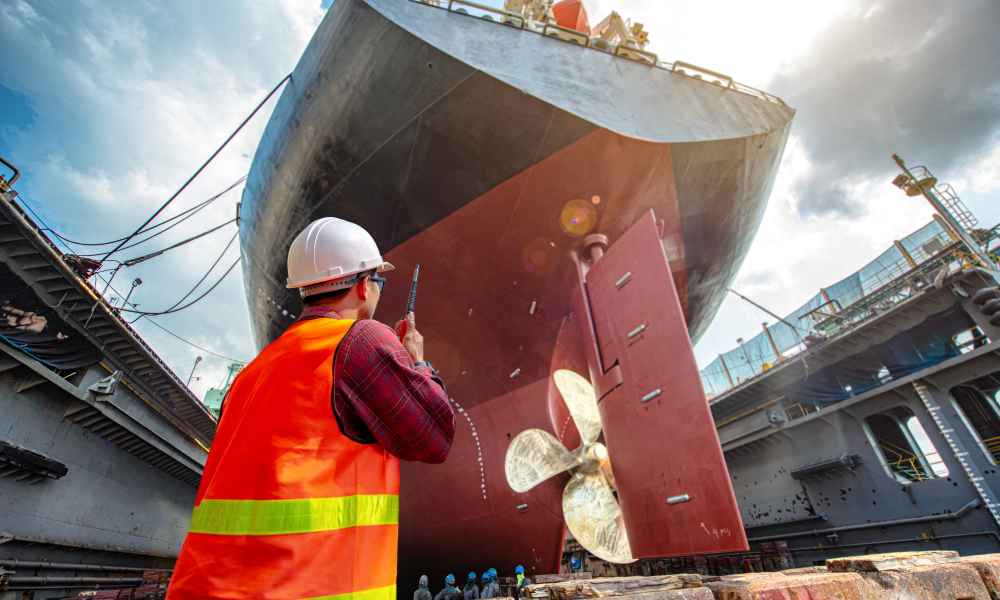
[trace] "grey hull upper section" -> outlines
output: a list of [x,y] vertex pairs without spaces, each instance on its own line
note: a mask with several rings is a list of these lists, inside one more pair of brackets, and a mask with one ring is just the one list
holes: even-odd
[[611,54],[544,37],[536,33],[428,7],[408,0],[363,0],[395,24],[431,45],[476,69],[593,124],[627,137],[658,143],[697,142],[740,138],[784,129],[794,112],[787,106],[731,90],[681,74],[617,57]]

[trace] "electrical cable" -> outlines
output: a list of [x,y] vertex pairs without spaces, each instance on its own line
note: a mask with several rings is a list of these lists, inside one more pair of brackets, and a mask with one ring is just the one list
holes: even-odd
[[810,332],[794,325],[773,312],[731,288],[727,288],[728,291],[747,302],[791,328],[793,332],[798,340],[799,344],[805,347],[805,351],[798,354],[801,359],[804,372],[803,380],[808,379],[810,375],[810,368],[807,360],[808,348],[799,331],[804,332],[808,335]]
[[[184,215],[181,219],[162,230],[123,247],[122,250],[129,249],[138,246],[163,234],[184,222],[192,217],[211,202],[218,198],[218,195],[192,208],[188,214]],[[93,257],[100,256],[101,252],[95,253],[81,254],[82,257]],[[151,231],[156,225],[144,231]],[[227,189],[227,191],[231,188],[238,184],[234,184]],[[111,261],[115,261],[115,259],[107,259]],[[63,240],[62,236],[58,236]],[[178,217],[182,216],[179,213]],[[161,224],[167,223],[165,221]]]
[[[163,221],[152,225],[141,231],[141,233],[150,232],[179,219],[176,223],[157,233],[122,248],[122,250],[137,246],[162,234],[186,220],[242,183],[247,179],[245,175],[221,191],[207,199]],[[73,240],[62,235],[53,229],[46,226],[41,230],[48,231],[61,240],[65,242],[83,246],[105,246],[124,241],[126,237],[120,238],[106,242],[94,243]],[[89,257],[100,256],[101,252],[91,254],[79,255]]]
[[168,329],[151,318],[146,320],[169,335],[186,344],[213,356],[232,362],[245,364],[249,361],[241,359],[238,359],[222,354],[188,340]]
[[186,304],[174,308],[170,310],[156,311],[143,311],[120,308],[120,312],[125,312],[147,316],[156,316],[175,313],[190,307],[198,302],[207,296],[219,286],[239,263],[241,258],[237,258],[217,281],[201,295]]
[[206,236],[230,224],[235,223],[237,219],[234,218],[219,225],[159,250],[122,261],[123,266],[131,267],[161,255],[170,250],[175,249],[196,240]]
[[[152,319],[147,319],[147,321],[171,336],[188,345],[212,355],[232,362],[245,363],[249,361],[234,358],[201,346],[183,337]],[[111,290],[120,296],[123,295],[116,289],[111,286]],[[129,301],[128,306],[137,307],[138,305]],[[142,317],[147,315],[140,315]]]
[[[19,194],[16,196],[21,201],[20,203],[38,222],[44,230],[53,231],[52,229],[40,215],[40,214],[33,209],[27,200],[23,195]],[[60,237],[63,242],[63,246],[70,251],[74,252],[77,251]]]
[[[148,319],[149,322],[169,335],[190,346],[217,357],[232,362],[246,363],[247,361],[234,358],[196,344],[174,332],[152,319]],[[123,298],[125,296],[112,286],[113,275],[123,266],[120,262],[111,258],[110,262],[119,262],[115,268],[93,273],[90,277],[96,277],[106,284],[102,297],[110,289]],[[21,205],[34,217],[44,230],[56,233],[39,213],[35,211],[24,196],[17,194]],[[239,257],[237,260],[210,289],[186,306],[170,311],[176,312],[192,305],[206,296],[218,286],[232,270],[239,261]],[[56,366],[26,349],[18,347],[33,358],[55,370],[59,370]],[[57,237],[68,251],[75,253],[78,252],[61,235]],[[245,180],[245,175],[242,179],[208,201],[214,200]],[[139,317],[157,315],[121,308],[122,312],[139,313]],[[5,342],[11,343],[15,348],[19,346],[16,341],[3,336]],[[107,279],[101,274],[108,271],[112,271],[112,277]],[[135,303],[129,301],[128,305],[136,307]]]
[[119,243],[102,258],[102,262],[118,251],[130,240],[137,235],[147,226],[181,194],[187,187],[215,158],[275,93],[292,77],[290,73],[280,81],[226,139],[168,200],[161,205],[141,226]]
[[808,334],[810,332],[789,322],[784,318],[779,316],[765,307],[761,305],[731,288],[727,288],[727,290],[755,307],[788,326],[794,330],[800,331]]
[[194,285],[190,290],[173,305],[166,310],[172,310],[182,303],[195,292],[198,287],[204,282],[219,263],[238,236],[238,232],[236,232],[209,268],[199,280]]

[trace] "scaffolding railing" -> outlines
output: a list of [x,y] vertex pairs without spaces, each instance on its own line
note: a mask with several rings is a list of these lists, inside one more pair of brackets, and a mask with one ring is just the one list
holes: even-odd
[[[969,269],[979,266],[979,260],[954,239],[936,219],[898,242],[861,269],[829,287],[825,287],[780,322],[765,326],[761,333],[718,357],[701,370],[703,386],[709,398],[715,397],[762,374],[779,363],[822,341],[850,330],[883,313],[932,285],[935,276],[944,265],[959,269]],[[996,240],[998,231],[994,229],[980,233],[987,244]]]

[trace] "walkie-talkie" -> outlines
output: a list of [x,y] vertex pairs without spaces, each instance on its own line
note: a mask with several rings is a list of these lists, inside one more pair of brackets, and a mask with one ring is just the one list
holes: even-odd
[[415,310],[415,306],[420,269],[420,265],[416,264],[413,272],[411,284],[404,317]]
[[398,334],[401,340],[406,335],[408,326],[407,315],[415,311],[415,307],[417,290],[420,270],[420,265],[416,264],[414,269],[409,293],[404,314]]

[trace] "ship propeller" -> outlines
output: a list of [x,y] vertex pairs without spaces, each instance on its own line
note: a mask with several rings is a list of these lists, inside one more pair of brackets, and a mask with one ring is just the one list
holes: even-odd
[[526,492],[553,476],[569,471],[571,476],[563,491],[562,506],[567,527],[577,541],[592,554],[609,562],[626,563],[633,561],[622,512],[615,493],[614,479],[606,446],[598,441],[603,430],[595,392],[589,381],[574,371],[560,368],[553,373],[553,380],[580,434],[581,445],[571,452],[553,435],[541,429],[526,429],[511,441],[506,454],[505,469],[507,481],[515,492]]

